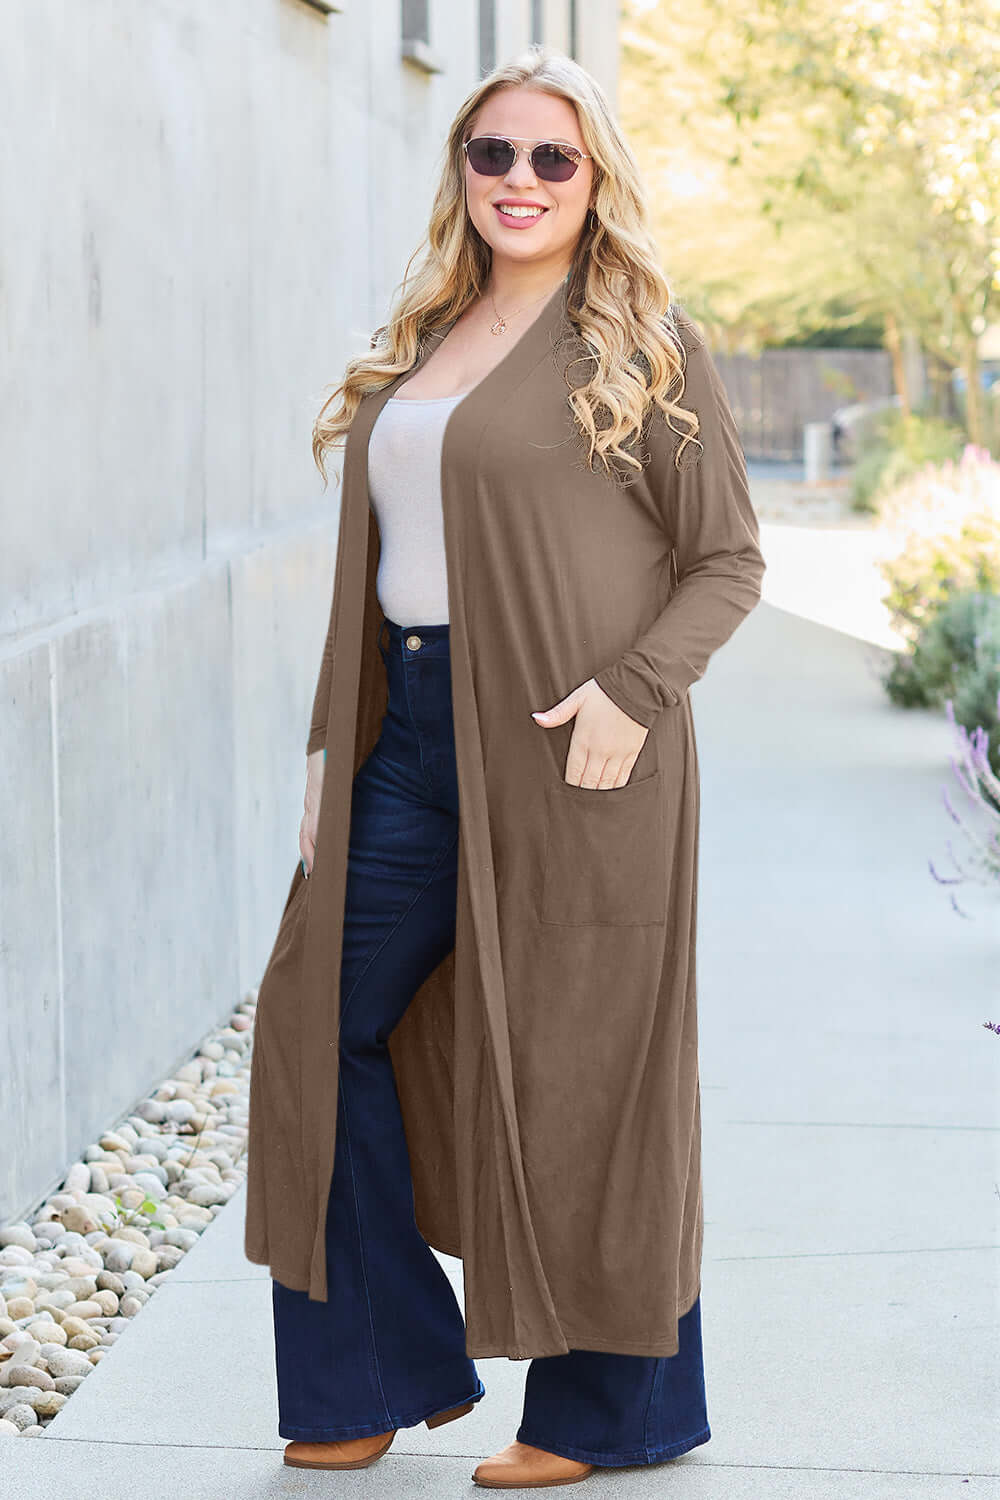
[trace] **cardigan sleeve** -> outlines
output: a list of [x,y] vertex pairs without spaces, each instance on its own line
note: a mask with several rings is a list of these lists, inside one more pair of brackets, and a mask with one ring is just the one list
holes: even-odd
[[677,583],[663,610],[623,655],[594,674],[599,687],[630,717],[649,728],[664,707],[682,702],[690,685],[703,676],[712,653],[730,637],[740,622],[759,602],[765,563],[759,544],[759,526],[750,498],[746,466],[737,427],[720,377],[701,336],[686,315],[677,314],[677,326],[686,349],[685,388],[679,404],[698,413],[701,445],[689,443],[675,468],[674,455],[683,439],[671,430],[661,409],[654,408],[650,425],[647,477],[675,552]]

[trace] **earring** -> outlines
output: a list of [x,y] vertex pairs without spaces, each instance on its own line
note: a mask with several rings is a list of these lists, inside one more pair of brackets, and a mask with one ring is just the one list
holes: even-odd
[[591,207],[589,214],[588,227],[591,232],[595,232],[599,225],[599,220],[595,210]]

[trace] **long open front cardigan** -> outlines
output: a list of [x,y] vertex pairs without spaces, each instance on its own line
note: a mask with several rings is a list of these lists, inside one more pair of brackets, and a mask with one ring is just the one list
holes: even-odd
[[[741,446],[721,382],[697,328],[679,309],[674,315],[687,354],[683,405],[698,411],[701,438],[673,465],[679,439],[657,409],[644,436],[642,474],[624,487],[591,470],[566,397],[587,349],[568,315],[566,281],[496,366],[450,412],[441,458],[460,832],[455,948],[420,987],[389,1040],[411,1160],[417,1225],[433,1248],[464,1259],[467,1354],[522,1359],[584,1349],[657,1356],[678,1352],[678,1320],[699,1296],[703,1231],[695,965],[699,782],[689,687],[759,599],[764,566]],[[410,369],[361,401],[347,437],[332,606],[306,750],[327,749],[312,877],[296,865],[258,998],[251,1069],[246,1255],[285,1285],[326,1301],[325,1224],[337,1119],[339,987],[352,779],[378,738],[387,696],[375,586],[380,540],[367,489],[367,443],[380,408],[427,359],[432,339]],[[649,731],[626,785],[605,791],[574,786],[563,780],[573,721],[545,730],[530,717],[592,677],[617,705]]]

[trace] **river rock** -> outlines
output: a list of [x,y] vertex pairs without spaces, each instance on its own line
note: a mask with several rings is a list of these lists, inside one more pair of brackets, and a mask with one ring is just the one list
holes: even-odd
[[82,1374],[72,1376],[62,1376],[57,1378],[55,1382],[56,1389],[61,1393],[67,1395],[71,1395],[82,1383],[85,1378]]
[[175,1246],[186,1252],[192,1248],[198,1241],[200,1237],[196,1231],[178,1226],[164,1231],[164,1242],[169,1245]]
[[136,1112],[143,1121],[153,1123],[161,1123],[167,1119],[165,1102],[152,1099],[142,1100],[138,1106]]
[[116,1229],[111,1237],[115,1241],[122,1241],[143,1247],[149,1248],[147,1237],[143,1231],[134,1225],[123,1225]]
[[[46,1389],[32,1402],[36,1415],[50,1418],[54,1416],[61,1410],[68,1398],[67,1394],[59,1392],[54,1389],[50,1390]],[[23,1435],[31,1435],[27,1430]]]
[[102,1163],[94,1163],[89,1166],[91,1190],[106,1196],[109,1190],[109,1183],[107,1170]]
[[19,1433],[23,1433],[26,1428],[36,1425],[37,1421],[36,1413],[33,1407],[24,1400],[10,1406],[3,1414],[6,1423],[13,1424]]
[[156,1254],[150,1249],[137,1247],[130,1266],[131,1271],[140,1275],[145,1279],[154,1274],[159,1269]]
[[46,1355],[46,1363],[49,1373],[55,1378],[72,1375],[77,1376],[87,1376],[93,1367],[85,1353],[71,1349],[54,1347]]
[[140,1137],[140,1144],[142,1151],[162,1163],[167,1155],[170,1148],[169,1140],[160,1134]]
[[70,1336],[63,1326],[48,1319],[39,1319],[27,1325],[32,1336],[40,1346],[46,1343],[65,1344]]
[[92,1188],[91,1165],[81,1160],[73,1164],[69,1169],[63,1182],[63,1190],[67,1192],[81,1191],[86,1192]]
[[92,1320],[88,1320],[74,1316],[66,1316],[61,1326],[61,1331],[67,1340],[81,1334],[90,1334],[92,1330]]
[[34,1233],[28,1224],[23,1221],[16,1221],[0,1229],[0,1247],[20,1247],[33,1253],[37,1247]]
[[188,1195],[188,1202],[194,1206],[209,1207],[226,1203],[232,1194],[233,1189],[230,1184],[220,1182],[216,1184],[208,1183],[194,1186]]
[[98,1302],[88,1299],[73,1303],[67,1310],[67,1315],[88,1320],[102,1316],[104,1310]]
[[36,1257],[33,1253],[22,1246],[9,1246],[0,1252],[0,1273],[6,1280],[10,1275],[27,1274],[26,1268],[34,1266]]
[[107,1251],[105,1257],[105,1265],[108,1270],[115,1273],[121,1273],[127,1269],[137,1248],[134,1244],[123,1241],[116,1241]]
[[58,1289],[71,1292],[75,1300],[79,1301],[88,1299],[96,1289],[96,1274],[89,1274],[85,1276],[72,1276],[67,1282],[64,1288]]
[[185,1123],[191,1121],[197,1112],[191,1100],[182,1098],[170,1100],[165,1106],[165,1117],[172,1122],[179,1123]]
[[[69,1289],[72,1278],[69,1272],[64,1269],[62,1263],[57,1262],[53,1269],[35,1274],[35,1279],[40,1291],[44,1291],[48,1295]],[[36,1301],[40,1299],[36,1296]]]
[[123,1133],[115,1131],[107,1131],[99,1139],[99,1145],[107,1151],[115,1153],[119,1150],[129,1154],[134,1146],[134,1140],[129,1138]]
[[101,1222],[93,1212],[82,1204],[77,1203],[63,1211],[61,1215],[61,1220],[66,1228],[71,1231],[75,1231],[85,1235],[102,1227]]
[[5,1371],[7,1387],[24,1386],[32,1386],[44,1390],[54,1389],[54,1380],[52,1376],[40,1367],[18,1364],[8,1366]]
[[163,1178],[148,1169],[135,1174],[133,1180],[136,1186],[157,1204],[166,1196],[167,1184],[165,1169],[159,1168],[163,1173]]
[[99,1337],[96,1328],[93,1334],[76,1334],[69,1341],[67,1347],[85,1354],[105,1340],[102,1332]]

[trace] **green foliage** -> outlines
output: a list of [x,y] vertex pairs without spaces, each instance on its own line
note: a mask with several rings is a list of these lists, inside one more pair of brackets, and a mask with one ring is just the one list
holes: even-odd
[[1000,611],[995,610],[991,623],[987,625],[967,671],[959,675],[956,681],[953,702],[954,715],[957,722],[970,731],[978,726],[987,732],[989,761],[994,772],[1000,774],[1000,719],[997,712],[998,696],[1000,692]]
[[969,445],[958,463],[928,464],[879,500],[885,551],[880,567],[888,589],[883,598],[895,629],[912,645],[951,596],[967,590],[1000,596],[1000,466],[988,454]]
[[859,511],[878,511],[880,498],[889,494],[927,463],[940,463],[960,457],[965,437],[960,429],[934,416],[913,414],[908,417],[894,408],[875,419],[868,438],[864,441],[852,477],[852,507]]
[[106,1216],[102,1221],[107,1232],[112,1233],[117,1228],[128,1225],[142,1229],[154,1228],[161,1229],[167,1227],[156,1216],[159,1211],[159,1204],[147,1195],[133,1210],[126,1208],[120,1195],[116,1193],[114,1197],[115,1210],[113,1216]]
[[978,729],[985,733],[987,759],[994,773],[1000,773],[1000,717],[997,706],[1000,693],[1000,595],[966,590],[948,596],[936,613],[932,614],[910,654],[896,659],[884,683],[889,696],[899,706],[941,708],[950,698],[955,722],[971,733]]
[[896,629],[909,642],[909,650],[895,659],[884,683],[891,700],[903,707],[943,707],[950,703],[955,723],[970,733],[979,732],[987,764],[1000,773],[1000,484],[1000,466],[984,451],[969,445],[958,462],[927,464],[884,498],[881,511],[889,546],[880,566],[889,589],[884,598]]
[[[645,0],[623,0],[621,113],[653,196],[653,226],[669,278],[711,337],[753,348],[807,337],[824,325],[892,322],[946,366],[966,372],[978,397],[976,336],[1000,315],[1000,40],[993,0],[804,0],[691,0],[683,8]],[[973,400],[965,420],[973,442],[991,441],[980,401]]]
[[[929,616],[910,654],[896,658],[886,683],[890,698],[901,706],[942,707],[949,696],[957,702],[959,695],[969,707],[995,720],[996,693],[1000,688],[1000,596],[976,590],[963,590],[947,596]],[[955,710],[957,719],[969,729],[987,721],[983,716],[970,723]],[[991,680],[994,684],[989,698]]]

